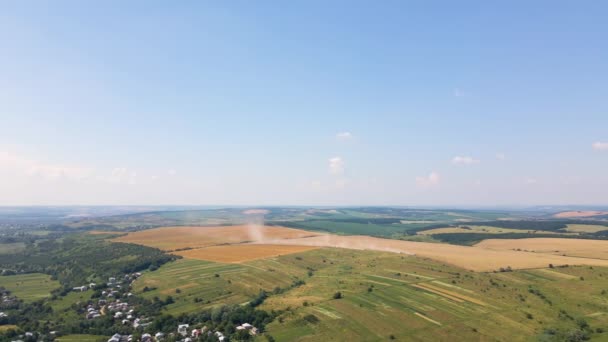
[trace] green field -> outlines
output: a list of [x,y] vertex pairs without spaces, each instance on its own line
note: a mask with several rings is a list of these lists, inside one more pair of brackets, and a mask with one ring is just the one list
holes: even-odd
[[75,334],[77,335],[70,335],[62,336],[57,338],[56,341],[61,342],[104,342],[108,340],[108,337],[107,337],[95,335]]
[[[239,304],[247,302],[262,290],[270,291],[277,287],[288,287],[294,280],[306,276],[306,270],[298,269],[291,269],[286,265],[270,260],[253,261],[245,264],[223,264],[191,259],[181,259],[161,267],[158,271],[147,273],[135,282],[134,289],[135,293],[149,299],[157,296],[163,300],[170,296],[175,299],[175,303],[167,305],[168,313],[175,314],[192,312],[223,304]],[[157,289],[144,292],[145,287]]]
[[10,291],[15,296],[27,302],[30,302],[49,297],[51,291],[59,287],[59,283],[57,281],[53,281],[49,275],[37,273],[28,274],[7,276],[0,276],[0,286],[5,288]]
[[[241,304],[251,300],[262,288],[271,292],[276,286],[287,289],[271,295],[260,307],[263,311],[282,310],[283,314],[266,328],[277,341],[361,340],[370,341],[389,339],[391,335],[398,340],[529,340],[541,336],[545,330],[555,329],[565,331],[576,330],[578,320],[584,319],[593,329],[608,327],[608,272],[606,268],[573,267],[497,273],[473,273],[429,260],[397,254],[336,249],[321,249],[298,254],[240,264],[222,264],[191,260],[179,260],[161,267],[158,271],[145,274],[135,285],[139,294],[145,286],[157,288],[142,295],[147,297],[172,295],[176,302],[168,306],[168,313],[191,312],[221,304]],[[289,288],[290,283],[297,279],[305,280],[305,285]],[[608,334],[594,333],[593,338],[608,338]],[[343,294],[343,299],[333,299],[333,295],[338,291]],[[195,303],[193,298],[201,298],[203,302]]]
[[25,244],[21,242],[18,242],[14,243],[1,243],[0,246],[0,254],[11,254],[16,253],[21,251],[25,249]]

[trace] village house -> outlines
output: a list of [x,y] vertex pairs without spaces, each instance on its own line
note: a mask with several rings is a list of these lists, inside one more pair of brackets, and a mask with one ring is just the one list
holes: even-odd
[[83,285],[84,286],[75,287],[74,286],[73,291],[78,292],[84,292],[88,290],[88,287]]
[[189,325],[187,324],[181,324],[179,325],[178,326],[177,333],[184,337],[185,337],[188,335],[188,331]]

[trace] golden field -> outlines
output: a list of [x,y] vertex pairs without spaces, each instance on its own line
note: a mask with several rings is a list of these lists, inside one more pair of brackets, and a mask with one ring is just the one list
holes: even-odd
[[[481,233],[494,234],[517,233],[548,234],[569,234],[576,235],[576,233],[567,233],[550,231],[532,230],[526,230],[505,228],[489,226],[466,226],[467,228],[461,226],[457,227],[450,227],[438,228],[427,230],[421,231],[416,234],[421,235],[429,235],[447,233]],[[607,229],[608,227],[603,227]]]
[[276,226],[263,226],[242,225],[238,226],[203,227],[166,227],[131,233],[113,239],[113,241],[141,244],[172,252],[190,258],[222,262],[238,262],[300,252],[312,247],[333,247],[360,250],[371,250],[416,255],[474,271],[494,271],[508,266],[514,269],[542,268],[550,265],[587,265],[608,266],[608,241],[569,239],[522,239],[518,240],[498,239],[486,240],[475,246],[465,246],[386,239],[367,236],[342,236],[316,233],[307,231]]
[[[597,258],[581,258],[531,252],[515,251],[511,248],[497,249],[491,249],[484,246],[475,246],[471,247],[445,244],[392,240],[365,236],[348,236],[325,235],[305,238],[278,240],[271,242],[278,244],[301,245],[323,247],[333,247],[350,249],[383,251],[415,255],[432,259],[473,271],[492,271],[509,266],[513,269],[546,268],[549,264],[558,265],[587,265],[608,266],[608,260]],[[570,241],[586,241],[593,242],[592,240],[556,239]],[[508,240],[494,240],[498,241],[510,241]]]
[[[524,239],[490,239],[482,241],[475,246],[493,250],[510,250],[519,249],[531,252],[556,255],[565,255],[571,257],[599,259],[604,259],[608,260],[608,241],[604,240],[570,239],[558,238],[528,238]],[[580,264],[583,262],[572,262],[572,264]]]
[[595,216],[608,215],[608,212],[604,211],[564,211],[566,212],[561,212],[554,215],[554,217],[559,218],[567,218],[586,217],[591,217]]
[[196,227],[166,227],[134,232],[112,240],[116,242],[133,243],[158,248],[165,251],[173,251],[186,248],[199,248],[224,244],[232,244],[250,242],[260,242],[269,239],[285,239],[298,238],[318,235],[317,233],[301,230],[275,226],[245,225],[240,225],[236,226]]

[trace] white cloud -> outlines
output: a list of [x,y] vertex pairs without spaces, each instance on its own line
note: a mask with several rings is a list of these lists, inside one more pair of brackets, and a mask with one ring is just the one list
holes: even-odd
[[341,132],[336,134],[336,139],[340,141],[347,141],[352,139],[353,138],[353,134],[350,132]]
[[173,176],[175,176],[177,174],[176,170],[172,169],[171,169],[167,171],[168,175]]
[[503,153],[497,153],[496,155],[496,159],[500,160],[504,160],[506,159],[506,155]]
[[593,143],[592,146],[593,149],[599,151],[608,151],[608,142],[598,142],[600,141]]
[[472,158],[473,157],[463,156],[456,156],[452,159],[452,163],[458,165],[467,165],[476,164],[480,162],[480,160]]
[[538,182],[538,180],[534,178],[526,178],[524,181],[525,183],[530,185],[535,184],[539,183]]
[[25,175],[33,177],[39,177],[46,180],[53,181],[62,179],[75,180],[77,181],[82,180],[90,176],[92,172],[91,169],[79,166],[45,162],[32,159],[9,152],[4,151],[0,151],[0,168],[7,170],[12,170]]
[[440,176],[437,172],[433,171],[428,176],[424,177],[416,177],[416,183],[418,186],[425,187],[431,187],[439,185],[440,181]]
[[125,183],[131,185],[136,184],[137,174],[136,172],[123,167],[115,168],[111,172],[109,177],[101,178],[110,183],[121,184]]
[[340,157],[333,157],[328,160],[329,162],[329,173],[333,175],[340,175],[344,173],[344,162],[342,158]]
[[467,95],[462,89],[458,88],[454,88],[453,91],[453,96],[456,97],[463,97]]

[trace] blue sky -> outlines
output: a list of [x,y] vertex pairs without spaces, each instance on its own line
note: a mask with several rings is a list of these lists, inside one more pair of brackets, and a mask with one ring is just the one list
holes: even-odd
[[0,4],[0,205],[63,204],[448,205],[608,204],[608,44],[607,4],[601,2],[543,1],[513,1],[501,3],[482,1],[181,1],[98,1],[9,1]]

